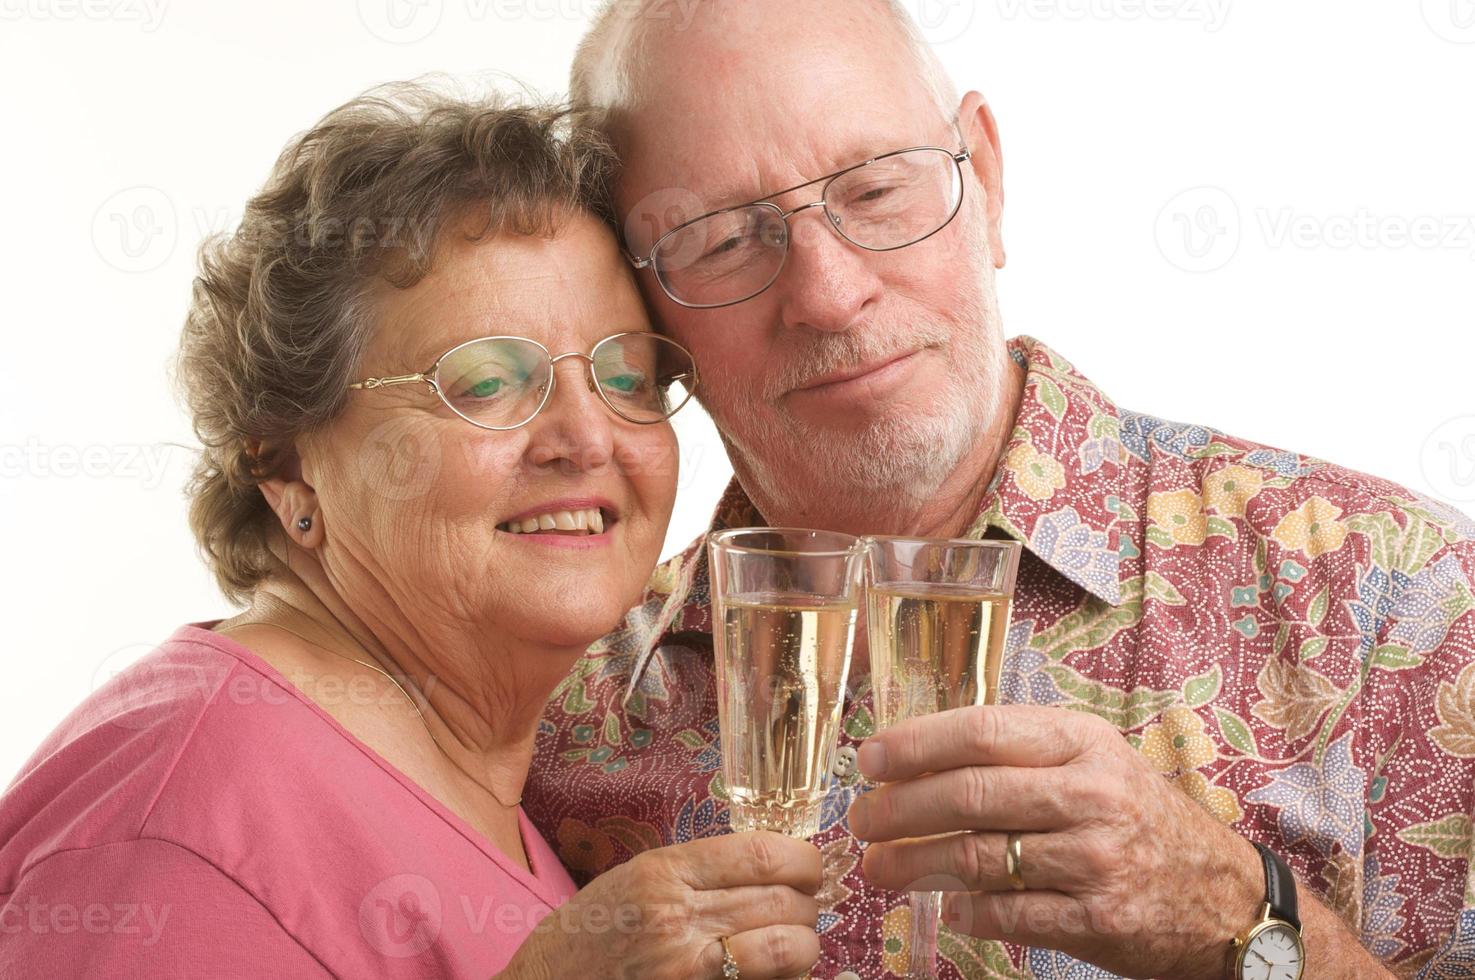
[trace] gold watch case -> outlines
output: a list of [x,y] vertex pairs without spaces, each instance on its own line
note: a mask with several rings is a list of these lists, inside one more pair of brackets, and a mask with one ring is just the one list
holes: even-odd
[[1272,915],[1269,903],[1262,903],[1260,919],[1243,934],[1231,940],[1227,975],[1230,980],[1251,980],[1245,972],[1245,959],[1254,942],[1259,936],[1274,929],[1282,929],[1293,937],[1298,960],[1294,974],[1288,978],[1271,973],[1270,980],[1302,980],[1305,969],[1305,947],[1299,931],[1289,923]]

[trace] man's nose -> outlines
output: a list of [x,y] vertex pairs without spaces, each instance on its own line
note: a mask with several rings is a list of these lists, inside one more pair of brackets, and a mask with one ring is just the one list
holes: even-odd
[[782,324],[788,327],[812,329],[827,332],[840,332],[851,328],[867,305],[880,297],[881,282],[869,265],[870,253],[846,241],[833,226],[826,210],[821,206],[808,206],[797,210],[789,217],[790,239],[785,267],[774,287],[779,293]]

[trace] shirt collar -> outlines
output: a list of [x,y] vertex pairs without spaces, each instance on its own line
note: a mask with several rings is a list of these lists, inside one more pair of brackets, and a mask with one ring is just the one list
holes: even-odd
[[[1117,406],[1063,357],[1035,338],[1021,336],[1008,341],[1009,356],[1027,372],[1019,410],[1001,462],[985,494],[980,511],[964,537],[981,538],[992,528],[1022,543],[1031,553],[1067,579],[1114,607],[1121,603],[1121,540],[1118,524],[1121,489],[1129,457],[1120,439],[1121,421]],[[712,631],[705,535],[682,553],[661,566],[652,581],[653,598],[666,594],[649,626],[650,643],[641,653],[634,677],[638,679],[650,654],[667,635]],[[720,499],[707,535],[732,527],[761,526],[764,521],[735,478]]]

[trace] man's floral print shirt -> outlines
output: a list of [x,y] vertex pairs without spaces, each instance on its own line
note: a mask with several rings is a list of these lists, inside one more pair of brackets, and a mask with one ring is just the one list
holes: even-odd
[[[1431,979],[1475,976],[1475,878],[1471,875],[1475,781],[1475,521],[1389,482],[1312,458],[1119,408],[1064,358],[1034,339],[1010,340],[1010,355],[1028,370],[1025,393],[1006,453],[969,536],[1006,534],[1024,544],[999,701],[1050,705],[1104,716],[1173,784],[1239,833],[1275,849],[1370,949],[1402,975]],[[643,850],[726,832],[705,551],[701,540],[657,570],[642,604],[588,654],[558,689],[542,724],[524,807],[581,883]],[[844,749],[816,838],[826,872],[819,929],[824,952],[813,976],[889,977],[905,972],[909,918],[907,897],[868,885],[844,813],[861,786]],[[1054,951],[974,940],[942,931],[942,977],[1079,978],[1113,976]],[[845,706],[842,746],[853,747],[874,731],[867,683],[858,677]],[[712,529],[763,523],[735,482],[718,506]]]

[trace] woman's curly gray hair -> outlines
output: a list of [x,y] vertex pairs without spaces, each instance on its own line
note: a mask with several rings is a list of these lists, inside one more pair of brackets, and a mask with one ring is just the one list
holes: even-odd
[[[605,139],[563,107],[511,103],[499,96],[460,99],[423,84],[400,83],[372,90],[329,113],[284,149],[263,189],[249,201],[236,232],[205,241],[174,369],[175,382],[203,448],[188,485],[189,522],[203,556],[227,598],[245,603],[271,567],[269,543],[280,527],[257,486],[282,472],[283,447],[332,419],[344,406],[348,385],[376,325],[371,299],[375,286],[410,287],[428,272],[436,241],[449,222],[470,218],[474,241],[499,234],[553,234],[569,213],[582,210],[611,221],[609,188],[616,161]],[[265,448],[254,456],[247,447],[258,443]]]

